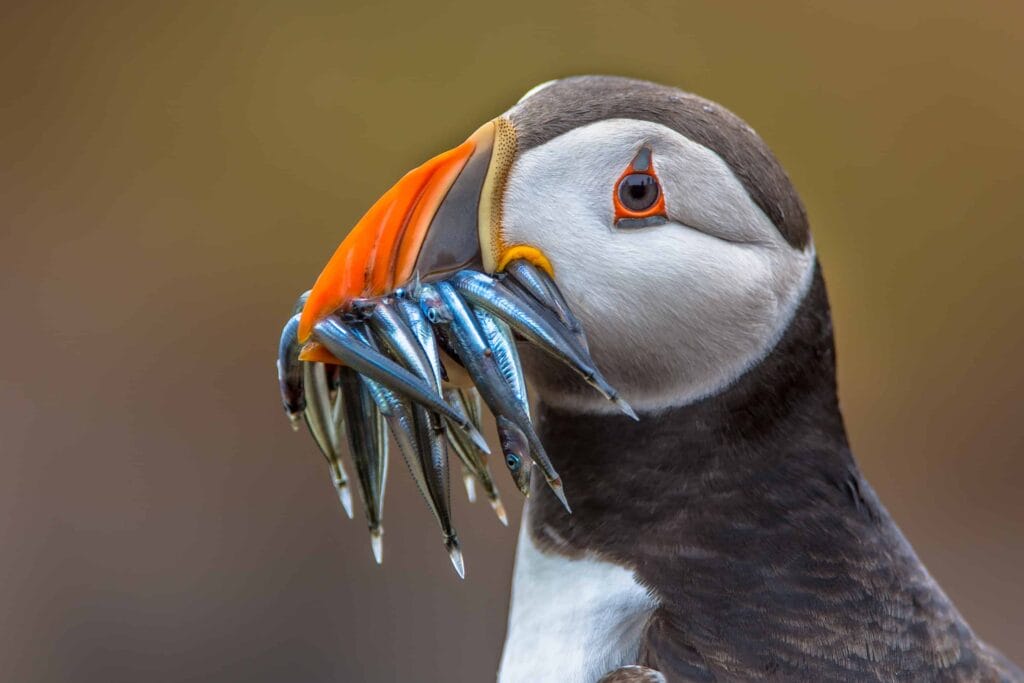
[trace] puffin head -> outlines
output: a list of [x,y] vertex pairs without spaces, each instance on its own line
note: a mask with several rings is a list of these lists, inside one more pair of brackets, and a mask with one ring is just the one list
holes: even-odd
[[[360,297],[379,296],[417,281],[439,280],[464,267],[495,274],[516,258],[529,260],[552,276],[585,329],[592,356],[609,381],[638,410],[653,411],[690,402],[723,389],[766,354],[782,334],[813,279],[815,257],[804,208],[781,166],[758,135],[735,115],[716,104],[673,88],[620,77],[584,76],[553,81],[534,88],[510,110],[478,129],[465,143],[410,172],[369,210],[320,274],[304,309],[298,337],[305,341],[316,321]],[[615,411],[614,406],[538,354],[526,352],[526,369],[534,391],[546,403],[587,411]],[[316,358],[316,349],[309,345],[304,357]]]

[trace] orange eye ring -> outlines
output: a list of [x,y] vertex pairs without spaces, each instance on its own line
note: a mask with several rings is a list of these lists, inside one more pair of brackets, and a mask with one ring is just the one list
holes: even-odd
[[615,209],[615,223],[624,227],[641,227],[653,223],[647,219],[667,218],[663,191],[653,163],[653,153],[650,147],[644,146],[639,151],[627,168],[617,180],[613,193],[613,201]]

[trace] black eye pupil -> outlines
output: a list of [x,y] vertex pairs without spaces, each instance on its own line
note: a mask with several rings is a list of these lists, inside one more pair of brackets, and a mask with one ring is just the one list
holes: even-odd
[[651,208],[657,202],[660,192],[658,184],[654,177],[646,174],[634,173],[623,178],[619,187],[619,199],[623,206],[631,211],[641,212]]
[[513,470],[518,469],[520,464],[520,460],[518,456],[510,453],[506,455],[506,462],[508,467]]

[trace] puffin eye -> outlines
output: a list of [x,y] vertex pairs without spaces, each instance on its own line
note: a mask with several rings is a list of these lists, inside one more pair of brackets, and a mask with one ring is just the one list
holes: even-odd
[[619,177],[613,195],[615,211],[615,225],[620,228],[637,228],[663,224],[667,221],[664,196],[653,162],[653,152],[650,147],[644,146],[638,152],[624,172]]
[[619,183],[619,200],[623,206],[633,212],[639,213],[647,211],[656,203],[660,195],[660,188],[656,178],[651,175],[639,173],[632,173],[622,178]]

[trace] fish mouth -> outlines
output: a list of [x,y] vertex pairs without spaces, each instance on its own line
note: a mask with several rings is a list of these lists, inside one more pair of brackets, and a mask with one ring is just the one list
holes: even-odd
[[[536,468],[554,495],[570,510],[562,482],[532,424],[527,388],[516,343],[532,343],[570,368],[633,419],[637,416],[601,374],[591,358],[584,330],[559,290],[550,262],[536,246],[504,243],[501,226],[505,180],[516,154],[515,130],[508,120],[500,117],[485,124],[460,145],[437,156],[405,175],[367,211],[334,253],[310,291],[301,296],[283,330],[279,344],[278,371],[282,401],[294,428],[304,421],[327,462],[339,496],[351,516],[351,496],[342,451],[355,466],[360,497],[377,562],[382,559],[383,503],[389,452],[392,444],[398,449],[440,530],[455,571],[464,576],[463,556],[451,516],[448,455],[453,451],[462,465],[465,480],[481,487],[498,517],[507,524],[506,513],[489,467],[490,449],[481,435],[482,403],[494,415],[504,462],[519,490],[528,494],[531,468]],[[457,367],[471,382],[461,387],[448,381]]]

